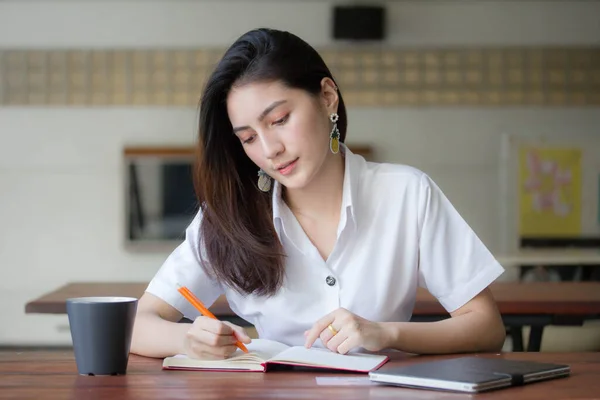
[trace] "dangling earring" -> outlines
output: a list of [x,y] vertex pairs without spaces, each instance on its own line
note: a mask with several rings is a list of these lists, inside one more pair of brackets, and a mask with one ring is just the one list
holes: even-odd
[[266,192],[267,192],[271,189],[272,179],[266,172],[261,169],[258,172],[259,179],[258,180],[258,187],[261,191]]
[[333,154],[337,154],[339,151],[339,143],[340,135],[339,131],[337,127],[337,122],[339,118],[338,114],[337,113],[334,113],[330,114],[330,119],[333,124],[332,130],[330,134],[330,149]]

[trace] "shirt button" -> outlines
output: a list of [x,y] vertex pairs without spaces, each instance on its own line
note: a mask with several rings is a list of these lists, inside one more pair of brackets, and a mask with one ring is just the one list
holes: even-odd
[[336,280],[333,276],[329,275],[331,276],[327,276],[326,281],[326,283],[330,286],[334,286],[336,282]]

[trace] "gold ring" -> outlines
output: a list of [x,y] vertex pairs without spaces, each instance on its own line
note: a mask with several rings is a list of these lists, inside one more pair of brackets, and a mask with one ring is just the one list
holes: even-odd
[[333,324],[329,324],[328,327],[328,328],[332,333],[334,336],[339,332],[331,325]]

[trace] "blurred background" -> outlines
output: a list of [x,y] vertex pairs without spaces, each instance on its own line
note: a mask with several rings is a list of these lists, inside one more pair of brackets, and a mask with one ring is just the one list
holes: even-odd
[[[199,97],[206,77],[227,46],[246,31],[260,26],[289,30],[315,47],[329,65],[346,101],[349,114],[348,146],[373,161],[409,164],[425,171],[437,182],[469,224],[507,269],[501,282],[599,281],[600,253],[600,1],[406,1],[240,0],[23,1],[0,0],[0,272],[0,346],[59,346],[71,344],[66,314],[25,312],[26,304],[71,282],[148,282],[178,242],[196,207],[189,177],[191,147],[195,144]],[[600,323],[590,321],[579,327],[548,327],[543,335],[542,351],[600,350]]]

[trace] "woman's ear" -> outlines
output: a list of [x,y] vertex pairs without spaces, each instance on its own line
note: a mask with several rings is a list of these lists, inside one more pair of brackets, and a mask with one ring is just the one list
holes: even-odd
[[328,77],[324,77],[321,82],[321,94],[324,105],[329,114],[333,113],[337,113],[339,101],[338,88],[334,81]]

